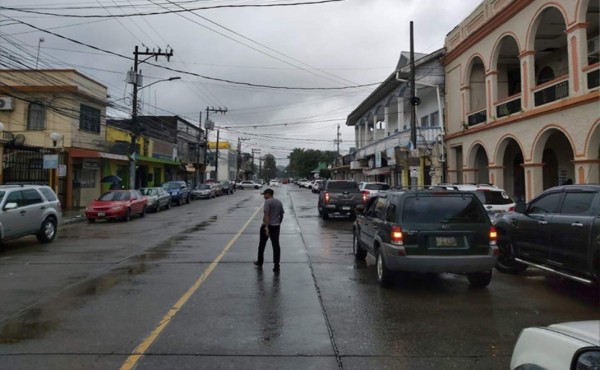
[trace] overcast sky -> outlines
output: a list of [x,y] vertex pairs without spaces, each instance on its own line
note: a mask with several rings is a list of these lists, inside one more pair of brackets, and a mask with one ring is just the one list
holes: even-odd
[[[274,154],[279,165],[287,164],[286,157],[293,148],[333,150],[338,123],[342,136],[341,151],[344,155],[354,144],[354,128],[345,126],[346,117],[377,86],[351,87],[381,82],[394,71],[401,51],[409,51],[409,22],[414,21],[415,52],[429,53],[443,47],[444,37],[480,4],[481,0],[346,0],[311,4],[314,0],[1,0],[0,6],[0,46],[6,53],[0,53],[0,68],[15,68],[15,57],[25,66],[44,68],[74,68],[107,86],[110,97],[118,109],[109,110],[109,115],[127,116],[131,110],[131,85],[126,84],[126,73],[133,65],[132,57],[135,46],[159,49],[173,48],[174,56],[168,61],[164,57],[150,61],[158,66],[140,64],[145,85],[160,79],[178,76],[181,80],[158,83],[141,91],[142,114],[178,115],[197,125],[201,112],[203,128],[206,107],[227,108],[227,114],[210,114],[222,138],[237,143],[237,138],[244,138],[242,150],[261,149],[261,155]],[[244,5],[292,4],[303,3],[305,5],[266,7],[238,7]],[[29,11],[60,14],[56,16],[5,9],[1,7],[11,7]],[[180,12],[176,11],[224,5],[238,6]],[[243,83],[237,84],[204,78],[200,76]],[[265,85],[279,88],[257,87],[243,84]],[[210,139],[216,140],[216,132],[211,132]],[[89,16],[85,18],[69,17],[65,15]]]

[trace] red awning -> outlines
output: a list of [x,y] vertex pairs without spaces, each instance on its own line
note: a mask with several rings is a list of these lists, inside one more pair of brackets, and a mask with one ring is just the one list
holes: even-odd
[[122,161],[129,161],[129,157],[122,155],[111,153],[101,152],[92,150],[76,148],[68,148],[64,150],[66,150],[70,156],[74,157],[89,158],[104,158]]

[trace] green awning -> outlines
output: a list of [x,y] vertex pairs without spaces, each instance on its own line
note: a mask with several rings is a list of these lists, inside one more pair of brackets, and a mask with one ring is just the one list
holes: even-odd
[[163,164],[177,166],[181,166],[182,164],[181,162],[177,161],[148,157],[140,155],[137,156],[137,161],[140,162],[140,161],[147,162]]

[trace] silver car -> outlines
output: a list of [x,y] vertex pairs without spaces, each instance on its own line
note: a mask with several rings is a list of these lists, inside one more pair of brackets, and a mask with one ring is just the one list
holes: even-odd
[[171,196],[166,190],[161,187],[147,187],[139,189],[142,195],[146,196],[148,200],[147,207],[148,210],[152,210],[158,212],[162,209],[171,209]]
[[43,243],[47,243],[51,242],[55,239],[62,214],[61,209],[60,202],[51,188],[47,186],[33,185],[4,185],[0,187],[0,241],[17,238],[28,235],[36,235],[38,240]]

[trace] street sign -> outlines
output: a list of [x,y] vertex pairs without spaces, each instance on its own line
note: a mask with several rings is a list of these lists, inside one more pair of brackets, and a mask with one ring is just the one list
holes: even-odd
[[58,167],[58,154],[47,154],[43,156],[43,169],[57,169]]

